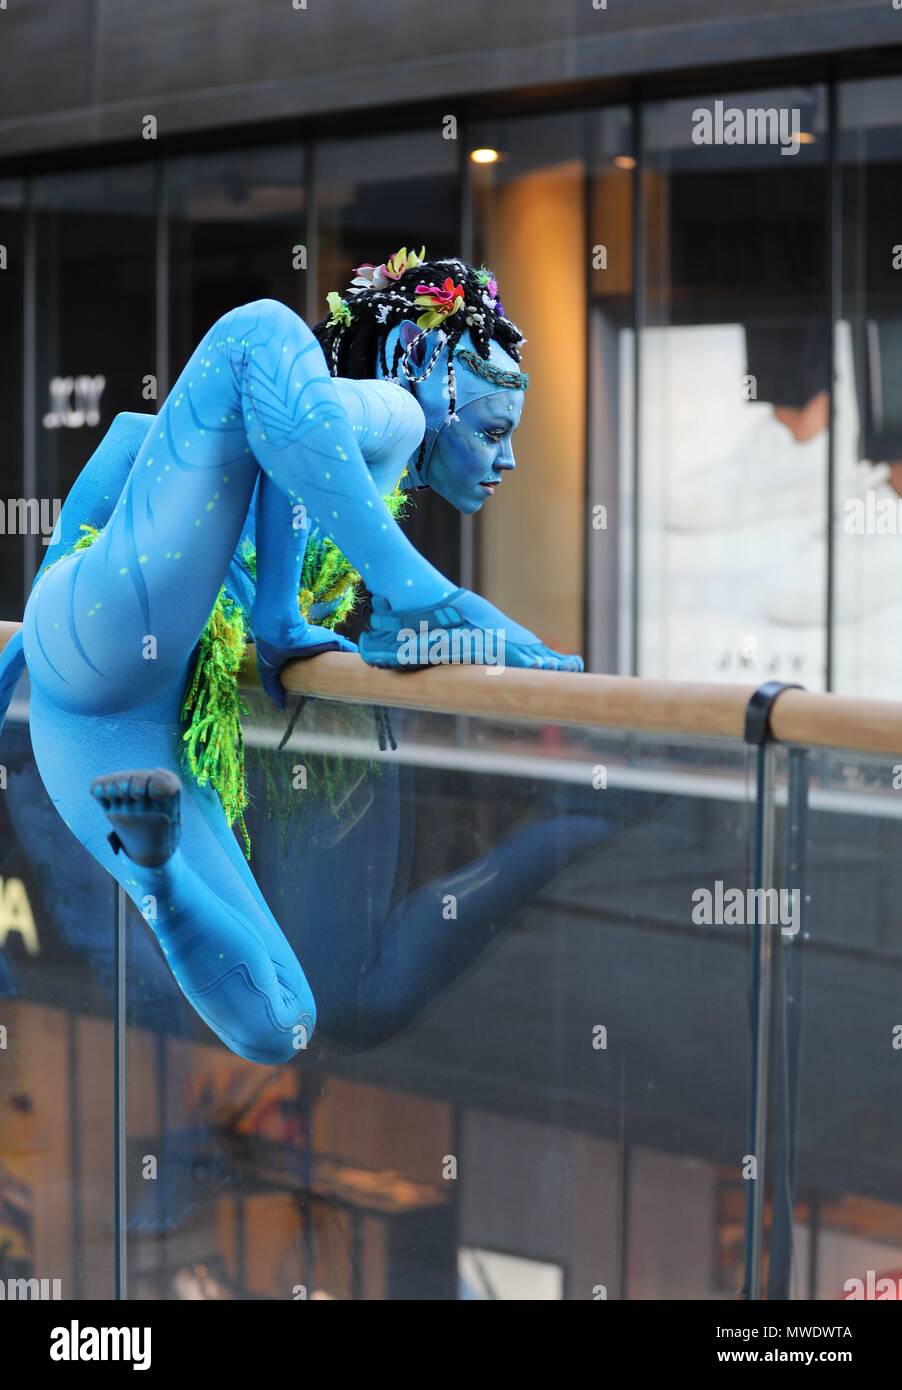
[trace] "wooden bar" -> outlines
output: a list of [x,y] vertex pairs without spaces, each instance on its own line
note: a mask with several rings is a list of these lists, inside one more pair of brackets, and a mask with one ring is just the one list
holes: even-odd
[[777,701],[771,718],[771,728],[776,738],[782,742],[843,749],[902,757],[902,703],[898,702],[787,689]]
[[[289,694],[515,721],[626,730],[659,734],[718,736],[742,739],[746,707],[755,686],[506,669],[496,675],[479,666],[443,666],[408,672],[386,672],[369,667],[355,654],[327,653],[312,660],[291,663],[283,672],[283,682]],[[777,701],[772,718],[773,734],[782,742],[902,757],[902,703],[788,689]],[[251,647],[242,672],[245,684],[257,683]],[[21,624],[0,622],[0,650]]]
[[536,723],[631,729],[660,733],[713,734],[736,738],[742,736],[746,705],[754,687],[636,679],[597,675],[507,668],[494,675],[485,666],[438,666],[425,670],[394,672],[374,670],[353,654],[328,653],[310,662],[294,663],[283,672],[283,682],[288,692],[345,700]]

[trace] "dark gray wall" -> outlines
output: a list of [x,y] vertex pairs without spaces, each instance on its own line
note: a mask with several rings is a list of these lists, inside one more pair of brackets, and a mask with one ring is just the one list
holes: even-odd
[[8,0],[0,13],[0,156],[138,139],[144,114],[157,116],[160,136],[324,112],[458,95],[749,61],[777,56],[837,52],[902,43],[902,15],[889,0],[607,0],[607,9],[595,9],[593,0],[306,0],[307,9],[292,8],[303,0]]

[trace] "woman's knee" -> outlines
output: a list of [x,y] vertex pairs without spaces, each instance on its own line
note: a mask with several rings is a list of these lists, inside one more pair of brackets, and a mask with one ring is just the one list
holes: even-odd
[[275,981],[264,986],[265,969],[252,969],[245,961],[228,969],[202,988],[186,990],[187,996],[197,1012],[230,1049],[248,1060],[267,1065],[278,1065],[293,1059],[305,1051],[312,1039],[316,1025],[316,1005],[311,989],[299,965],[277,971]]
[[227,339],[236,339],[241,347],[264,347],[268,336],[278,336],[287,339],[293,336],[304,342],[315,340],[311,330],[300,316],[282,301],[270,298],[262,298],[235,307],[220,318],[214,326],[213,335],[218,330],[224,330]]
[[293,1060],[303,1054],[312,1039],[316,1024],[316,1012],[311,999],[310,1005],[299,1012],[295,1020],[288,1025],[277,1023],[270,1017],[252,1017],[250,1012],[234,1022],[224,1037],[231,1049],[248,1060],[265,1065],[280,1065]]

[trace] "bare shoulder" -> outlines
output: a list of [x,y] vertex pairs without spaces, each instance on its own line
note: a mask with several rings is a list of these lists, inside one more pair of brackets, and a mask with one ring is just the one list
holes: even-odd
[[383,380],[363,380],[335,378],[334,383],[340,399],[347,412],[365,459],[371,464],[382,463],[403,466],[422,441],[426,426],[423,410],[410,392],[397,383]]

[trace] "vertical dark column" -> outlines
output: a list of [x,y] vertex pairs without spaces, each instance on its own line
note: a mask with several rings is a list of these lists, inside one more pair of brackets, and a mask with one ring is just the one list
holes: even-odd
[[630,638],[630,675],[639,675],[640,571],[640,479],[641,457],[641,335],[645,318],[645,222],[644,178],[645,168],[644,127],[641,104],[637,102],[633,108],[633,145],[635,154],[633,220],[633,292],[634,300],[632,481],[633,493],[631,522],[632,542],[632,562],[630,607],[632,627]]
[[[468,152],[470,144],[468,122],[462,119],[458,129],[460,200],[460,216],[459,223],[460,257],[469,264],[473,262],[475,242],[473,189],[472,184],[472,167]],[[476,583],[475,542],[473,517],[461,515],[459,525],[459,565],[460,583],[463,587],[472,589]]]
[[154,278],[155,310],[155,373],[157,380],[157,409],[168,393],[170,382],[170,262],[168,164],[161,161],[156,165],[154,173],[154,209],[156,228]]
[[827,167],[825,183],[826,205],[827,295],[828,336],[827,349],[827,365],[829,412],[827,464],[826,627],[824,669],[825,690],[833,690],[835,677],[834,626],[836,572],[836,544],[834,520],[834,498],[836,475],[836,414],[835,363],[836,339],[841,309],[842,281],[841,172],[838,155],[838,89],[834,81],[827,88]]
[[583,118],[584,141],[583,162],[584,337],[586,358],[584,373],[584,420],[583,465],[584,552],[583,557],[581,635],[579,650],[586,654],[587,666],[591,660],[590,639],[592,635],[591,614],[594,597],[591,591],[593,572],[591,561],[593,538],[592,515],[592,353],[592,251],[593,245],[592,204],[592,182],[596,166],[596,123],[588,112]]
[[[24,238],[24,264],[22,350],[23,357],[22,422],[22,488],[24,498],[36,497],[38,493],[37,472],[37,435],[36,336],[36,270],[37,260],[35,215],[33,203],[33,186],[30,179],[26,186]],[[30,527],[23,540],[23,597],[27,597],[33,579],[38,567],[38,538]]]

